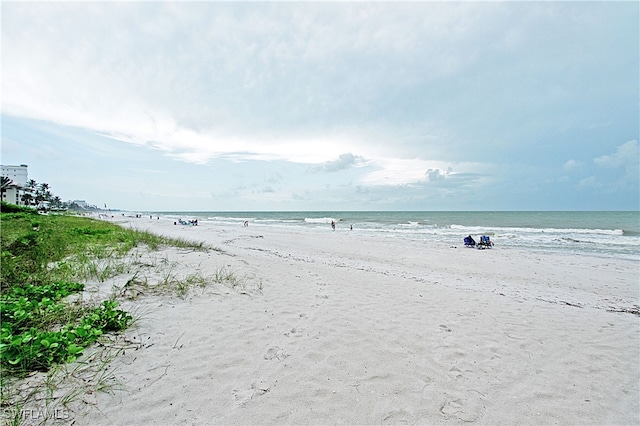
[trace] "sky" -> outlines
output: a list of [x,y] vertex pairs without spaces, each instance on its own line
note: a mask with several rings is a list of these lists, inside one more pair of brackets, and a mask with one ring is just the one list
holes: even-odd
[[48,183],[53,193],[65,200],[81,199],[98,206],[133,211],[545,210],[640,210],[639,134],[640,18],[639,2],[177,2],[1,2],[1,164],[28,164],[29,179]]

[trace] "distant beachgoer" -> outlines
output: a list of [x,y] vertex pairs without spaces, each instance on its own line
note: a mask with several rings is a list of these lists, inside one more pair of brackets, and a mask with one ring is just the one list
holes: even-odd
[[249,226],[249,222],[248,221],[244,221],[243,224],[244,227],[248,227]]
[[350,225],[350,230],[353,230],[353,225]]
[[331,223],[332,229],[335,230],[336,224],[335,226],[335,221],[332,220]]

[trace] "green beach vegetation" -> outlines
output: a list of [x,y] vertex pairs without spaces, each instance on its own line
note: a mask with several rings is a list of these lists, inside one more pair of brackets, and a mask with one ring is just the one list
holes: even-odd
[[[81,281],[94,278],[100,281],[123,272],[124,256],[134,248],[144,245],[150,250],[157,250],[164,245],[201,250],[207,249],[202,243],[165,238],[147,232],[123,228],[115,224],[83,217],[67,215],[39,215],[35,209],[3,203],[0,218],[1,264],[0,310],[1,320],[0,363],[4,375],[24,375],[33,371],[46,371],[54,364],[72,361],[79,357],[85,348],[106,333],[123,330],[129,326],[134,318],[119,308],[115,295],[95,306],[79,298],[69,302],[69,296],[85,289]],[[103,260],[101,268],[95,266],[99,260]]]
[[[163,237],[146,231],[124,228],[111,222],[67,214],[39,214],[35,208],[2,203],[0,210],[0,313],[1,319],[0,356],[3,421],[20,425],[32,405],[47,407],[48,414],[97,390],[109,392],[119,385],[114,376],[107,372],[110,361],[126,350],[139,348],[141,344],[118,333],[132,326],[138,319],[135,314],[121,309],[120,300],[136,300],[141,295],[172,295],[183,298],[193,289],[220,284],[239,293],[246,292],[246,278],[239,276],[227,266],[221,266],[212,276],[193,271],[184,277],[176,271],[177,263],[154,253],[169,248],[183,252],[221,250],[196,241]],[[121,285],[114,284],[110,294],[94,298],[91,289],[85,288],[85,283],[107,283],[122,281]],[[262,291],[261,282],[255,289]]]

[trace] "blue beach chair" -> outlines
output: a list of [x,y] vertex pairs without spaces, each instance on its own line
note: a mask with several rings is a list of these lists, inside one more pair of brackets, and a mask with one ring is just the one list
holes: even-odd
[[490,248],[493,246],[493,242],[491,241],[489,236],[483,235],[482,237],[481,235],[480,241],[477,248],[480,249]]
[[476,246],[476,242],[470,235],[464,238],[464,243],[465,247],[474,247]]

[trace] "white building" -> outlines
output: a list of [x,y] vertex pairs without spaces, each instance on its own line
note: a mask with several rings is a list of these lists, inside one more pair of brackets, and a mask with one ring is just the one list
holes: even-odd
[[23,164],[18,166],[14,165],[1,165],[1,176],[7,177],[13,181],[13,184],[22,187],[26,187],[28,180],[28,173],[27,168],[29,167],[25,164]]
[[28,176],[27,165],[23,164],[21,165],[1,165],[1,176],[9,178],[12,181],[10,185],[2,191],[2,201],[18,205],[25,204],[22,200],[22,195],[27,191],[26,187],[28,180]]

